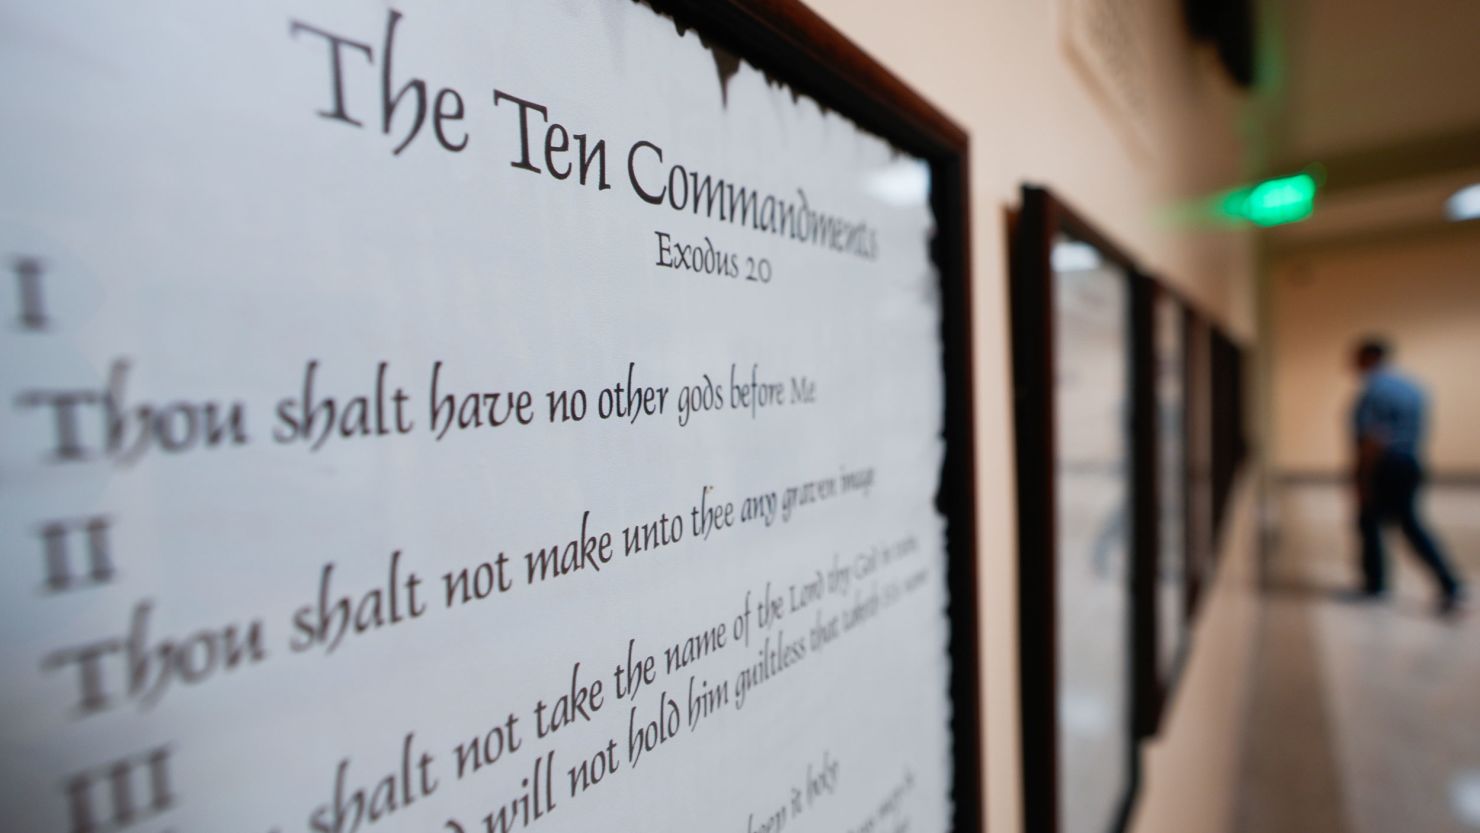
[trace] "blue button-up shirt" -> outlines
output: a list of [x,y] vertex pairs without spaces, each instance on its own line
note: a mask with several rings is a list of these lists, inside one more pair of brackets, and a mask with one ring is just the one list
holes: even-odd
[[1389,369],[1379,368],[1368,373],[1353,413],[1355,437],[1358,441],[1371,440],[1388,452],[1416,456],[1421,443],[1426,420],[1427,398],[1422,388],[1412,381]]

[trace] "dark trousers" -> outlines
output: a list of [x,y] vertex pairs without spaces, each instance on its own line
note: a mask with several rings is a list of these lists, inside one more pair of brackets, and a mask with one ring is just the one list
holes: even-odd
[[1443,594],[1457,593],[1459,583],[1436,542],[1419,520],[1416,507],[1418,492],[1423,480],[1423,472],[1419,463],[1410,456],[1390,454],[1378,459],[1370,475],[1367,498],[1359,512],[1359,524],[1362,538],[1362,564],[1366,590],[1373,593],[1382,592],[1386,585],[1386,564],[1381,533],[1384,523],[1396,522],[1418,557],[1433,574]]

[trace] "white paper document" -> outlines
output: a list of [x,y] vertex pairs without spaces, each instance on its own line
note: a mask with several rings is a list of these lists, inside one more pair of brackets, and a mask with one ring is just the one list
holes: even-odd
[[946,831],[952,811],[945,523],[935,506],[944,452],[941,317],[927,166],[645,6],[622,0],[301,0],[0,3],[0,270],[0,814],[7,830],[49,833],[502,831]]

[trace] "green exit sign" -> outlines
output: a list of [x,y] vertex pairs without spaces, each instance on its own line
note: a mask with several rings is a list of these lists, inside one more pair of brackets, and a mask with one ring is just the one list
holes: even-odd
[[1232,191],[1225,195],[1219,204],[1220,211],[1226,217],[1250,221],[1262,228],[1304,220],[1312,214],[1317,181],[1310,173],[1303,173],[1266,180],[1259,183]]

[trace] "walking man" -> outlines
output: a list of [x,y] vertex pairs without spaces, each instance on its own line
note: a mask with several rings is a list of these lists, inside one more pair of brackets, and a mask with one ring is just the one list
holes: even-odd
[[1438,611],[1442,616],[1456,612],[1461,604],[1463,588],[1437,543],[1417,517],[1417,500],[1424,474],[1420,454],[1427,409],[1426,395],[1417,384],[1387,366],[1389,347],[1381,339],[1369,338],[1360,343],[1355,354],[1355,364],[1364,381],[1353,411],[1356,463],[1354,473],[1362,547],[1363,593],[1378,599],[1386,593],[1386,566],[1381,532],[1385,522],[1396,522],[1421,562],[1432,572],[1439,587]]

